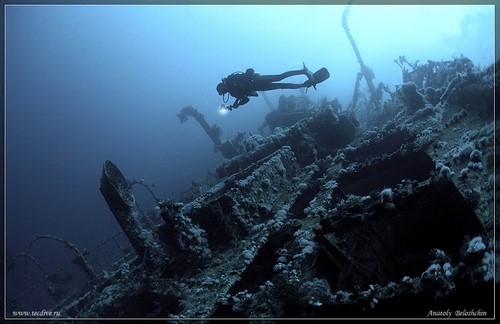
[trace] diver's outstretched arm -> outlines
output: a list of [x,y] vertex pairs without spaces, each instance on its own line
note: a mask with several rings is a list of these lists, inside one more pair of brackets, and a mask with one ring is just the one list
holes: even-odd
[[239,102],[238,104],[239,99],[237,97],[234,102],[230,107],[233,108],[238,108],[239,106]]
[[245,98],[240,98],[236,99],[235,104],[234,102],[233,108],[236,108],[249,102],[250,99],[247,97],[243,97]]

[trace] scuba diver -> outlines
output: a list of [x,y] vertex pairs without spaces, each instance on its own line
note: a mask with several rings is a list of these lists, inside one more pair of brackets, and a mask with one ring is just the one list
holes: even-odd
[[[235,72],[223,79],[216,87],[218,94],[223,96],[227,93],[236,98],[233,104],[228,106],[221,105],[221,109],[231,110],[245,104],[250,100],[249,96],[258,97],[257,91],[263,91],[279,89],[298,89],[304,87],[308,88],[312,86],[316,89],[315,85],[328,79],[330,75],[327,69],[323,67],[313,74],[306,67],[303,63],[303,69],[288,71],[278,75],[261,75],[255,72],[253,68],[248,68],[245,73],[239,72]],[[295,75],[302,75],[306,75],[308,80],[300,84],[292,83],[284,83],[276,82]],[[229,99],[229,95],[227,99],[223,99],[225,104]]]

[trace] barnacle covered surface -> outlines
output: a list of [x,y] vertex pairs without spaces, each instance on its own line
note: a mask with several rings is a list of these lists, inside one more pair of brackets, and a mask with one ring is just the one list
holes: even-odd
[[84,293],[57,306],[68,317],[271,318],[293,317],[426,317],[430,310],[483,310],[488,318],[493,316],[494,228],[494,170],[493,69],[480,70],[464,57],[445,62],[429,62],[404,73],[404,83],[375,114],[372,127],[358,126],[352,115],[326,105],[315,110],[310,116],[286,128],[275,127],[271,136],[246,138],[246,152],[224,161],[216,171],[219,181],[212,188],[187,203],[163,201],[156,208],[163,222],[146,230],[162,253],[124,259],[119,268]]

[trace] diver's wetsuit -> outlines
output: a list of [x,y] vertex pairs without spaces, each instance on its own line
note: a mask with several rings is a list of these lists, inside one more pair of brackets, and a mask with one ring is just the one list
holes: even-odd
[[234,73],[225,78],[225,85],[230,95],[236,99],[231,108],[235,108],[248,102],[249,100],[248,96],[258,96],[257,91],[263,91],[279,89],[298,89],[306,86],[305,84],[285,83],[274,83],[291,76],[303,74],[306,75],[305,70],[295,70],[282,73],[278,75],[260,75],[249,69],[244,73]]
[[[257,91],[265,91],[279,89],[296,89],[313,86],[329,78],[329,72],[325,67],[313,74],[306,68],[304,63],[304,68],[300,70],[295,70],[289,71],[276,75],[261,75],[257,73],[251,68],[247,69],[245,73],[239,72],[234,73],[222,79],[222,82],[217,85],[217,90],[220,95],[228,93],[236,99],[234,104],[224,108],[231,110],[250,101],[249,96],[258,96]],[[299,84],[295,83],[284,83],[276,82],[289,77],[304,74],[309,79],[304,82]]]
[[254,74],[253,81],[253,87],[255,91],[264,91],[278,89],[297,89],[305,86],[304,84],[286,83],[273,83],[294,75],[307,74],[302,70],[293,70],[295,71],[290,71],[282,73],[278,75],[262,75]]

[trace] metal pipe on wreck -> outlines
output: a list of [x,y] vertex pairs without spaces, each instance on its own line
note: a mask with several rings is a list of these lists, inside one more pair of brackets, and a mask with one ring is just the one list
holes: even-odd
[[144,231],[132,214],[132,209],[135,205],[135,198],[131,187],[117,166],[107,159],[103,165],[102,173],[100,181],[100,190],[106,201],[111,211],[136,252],[140,257],[144,256],[147,247],[145,238],[143,236]]

